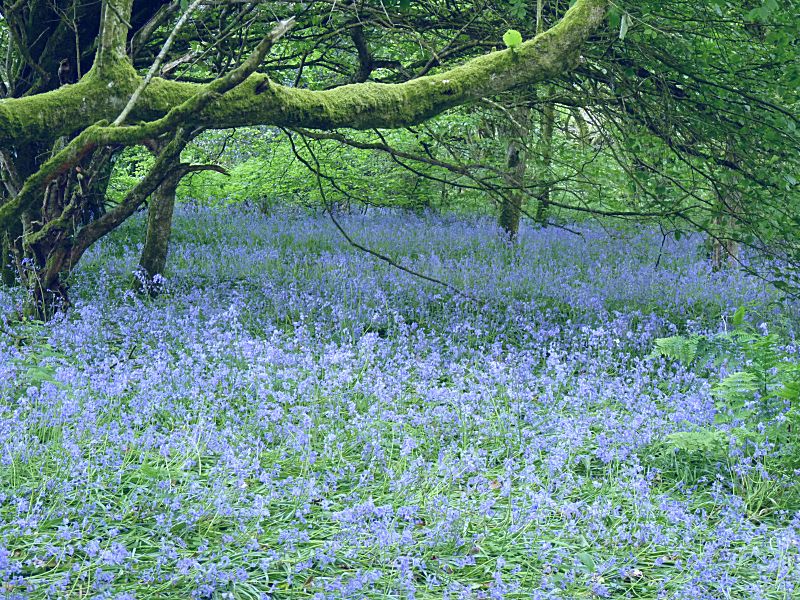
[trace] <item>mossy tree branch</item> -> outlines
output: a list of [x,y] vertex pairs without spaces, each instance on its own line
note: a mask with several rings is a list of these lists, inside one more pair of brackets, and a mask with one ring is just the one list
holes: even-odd
[[[608,0],[578,0],[558,24],[515,49],[493,52],[436,75],[422,77],[398,84],[358,83],[323,91],[293,88],[276,84],[263,74],[252,74],[221,98],[215,98],[194,115],[198,125],[208,128],[227,128],[258,124],[325,129],[348,127],[357,129],[392,128],[416,124],[449,108],[501,92],[514,87],[539,82],[562,74],[576,63],[581,47],[604,18]],[[106,76],[87,77],[77,84],[33,97],[0,101],[0,145],[12,146],[24,141],[49,140],[85,129],[98,118],[113,120],[124,106],[109,100],[122,89],[135,90],[138,82],[129,64],[116,67],[111,80]],[[161,119],[175,107],[207,91],[220,95],[217,82],[206,85],[183,83],[154,78],[142,95],[131,116],[131,120],[150,121]]]
[[112,76],[115,65],[127,60],[127,40],[128,32],[131,27],[130,23],[133,4],[133,0],[103,0],[101,18],[98,50],[94,67],[101,73],[106,71]]
[[[75,166],[87,155],[97,147],[116,144],[133,145],[148,139],[157,138],[179,127],[186,128],[196,124],[196,118],[207,106],[247,79],[255,70],[275,43],[291,28],[293,20],[280,22],[259,44],[254,52],[240,66],[206,86],[198,86],[195,94],[173,108],[164,116],[156,120],[133,126],[109,125],[103,121],[89,126],[44,164],[38,171],[28,178],[15,198],[0,207],[0,229],[10,229],[11,222],[40,199],[40,194],[46,185]],[[121,111],[127,111],[127,105]]]
[[[609,0],[578,0],[557,25],[517,48],[487,54],[444,72],[399,84],[357,83],[319,92],[278,85],[256,70],[274,45],[293,25],[293,20],[281,21],[240,66],[207,84],[181,83],[153,77],[162,54],[146,79],[139,78],[126,53],[133,0],[104,0],[96,56],[92,69],[80,81],[43,94],[0,100],[0,147],[16,152],[29,147],[55,148],[50,158],[20,176],[21,188],[10,179],[4,184],[11,197],[0,205],[0,227],[17,255],[33,259],[25,274],[33,296],[30,313],[48,319],[56,305],[69,305],[65,276],[93,243],[117,227],[161,186],[174,187],[171,178],[180,176],[180,153],[196,133],[206,128],[225,128],[261,124],[319,129],[352,128],[356,129],[393,128],[419,123],[449,108],[563,74],[577,63],[581,46],[603,20]],[[88,223],[78,223],[74,217],[85,203],[82,162],[98,148],[137,145],[154,141],[162,148],[151,170],[128,194],[122,203]]]

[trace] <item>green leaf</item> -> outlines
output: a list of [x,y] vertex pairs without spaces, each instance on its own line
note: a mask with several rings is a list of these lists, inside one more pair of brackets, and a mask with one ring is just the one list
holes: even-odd
[[706,455],[723,451],[727,445],[727,439],[724,433],[720,430],[708,428],[704,428],[696,431],[677,432],[669,434],[665,438],[666,444],[674,449],[683,451],[689,454],[699,453]]
[[509,12],[514,19],[520,21],[524,20],[527,16],[527,0],[511,0]]
[[621,26],[621,12],[619,8],[613,5],[612,6],[607,13],[607,17],[609,24],[609,26],[613,29]]
[[54,381],[54,370],[49,367],[43,367],[36,366],[27,368],[26,376],[33,384],[40,384],[44,382],[50,382]]
[[752,373],[744,371],[738,371],[727,376],[712,388],[713,393],[729,407],[735,409],[736,416],[742,416],[737,411],[743,408],[744,404],[759,390],[759,381],[756,375]]
[[792,286],[787,281],[781,280],[776,280],[772,282],[773,286],[782,291],[788,292],[792,291]]
[[595,572],[595,563],[594,559],[591,554],[585,552],[581,552],[577,554],[577,558],[588,572]]
[[620,22],[619,37],[620,40],[624,40],[629,28],[630,22],[630,17],[628,13],[624,13],[621,18]]
[[523,39],[521,34],[518,30],[510,29],[503,35],[503,40],[507,47],[512,50],[518,48],[522,43]]
[[744,321],[746,311],[745,306],[740,306],[735,312],[732,319],[732,323],[734,327],[741,327]]
[[782,387],[778,390],[777,395],[782,398],[795,402],[800,401],[800,381],[789,381],[784,383]]

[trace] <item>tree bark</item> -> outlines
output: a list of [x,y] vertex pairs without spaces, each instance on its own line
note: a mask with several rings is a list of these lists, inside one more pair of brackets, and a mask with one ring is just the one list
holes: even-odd
[[184,163],[179,163],[171,169],[160,185],[152,193],[149,199],[147,227],[145,241],[138,268],[133,277],[132,288],[139,293],[146,293],[152,297],[157,296],[163,288],[162,279],[166,267],[172,228],[172,224],[177,188],[181,180],[187,173],[208,170],[213,170],[225,175],[229,174],[226,170],[216,165],[191,165]]
[[133,280],[133,288],[140,293],[146,293],[152,297],[157,296],[163,287],[161,281],[165,268],[167,259],[177,187],[183,173],[177,170],[167,177],[152,194],[149,201],[146,237],[138,268]]
[[503,199],[499,221],[500,226],[511,241],[515,241],[518,236],[524,197],[523,198],[524,177],[526,169],[526,158],[524,148],[518,140],[512,139],[508,146],[507,157],[506,185],[509,189]]
[[[539,145],[540,163],[537,175],[541,182],[541,188],[538,195],[535,222],[546,226],[550,207],[551,181],[550,169],[552,162],[552,145],[555,122],[555,107],[553,102],[549,102],[544,106],[541,118],[540,136]],[[549,97],[554,96],[552,88],[548,93]]]
[[17,282],[17,271],[14,265],[13,259],[15,251],[11,241],[10,236],[6,234],[0,241],[0,258],[3,260],[0,263],[0,284],[7,286],[14,286]]
[[[737,216],[742,208],[742,194],[738,187],[738,178],[731,173],[729,185],[718,188],[717,204],[719,213],[714,218],[711,258],[713,271],[718,271],[728,267],[734,268],[738,265],[740,256],[740,243],[736,240]],[[736,154],[729,141],[726,153],[726,160],[735,165],[737,160]]]

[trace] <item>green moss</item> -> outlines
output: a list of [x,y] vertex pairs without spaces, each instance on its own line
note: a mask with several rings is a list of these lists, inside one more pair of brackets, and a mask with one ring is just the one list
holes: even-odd
[[[535,83],[559,75],[572,66],[584,41],[603,20],[607,4],[607,0],[581,0],[575,4],[560,23],[550,30],[523,44],[513,51],[507,50],[487,54],[440,74],[420,78],[401,84],[362,83],[342,86],[329,91],[314,91],[287,87],[268,82],[264,75],[254,75],[246,82],[225,96],[224,102],[218,103],[204,112],[201,122],[212,127],[225,127],[259,123],[327,129],[341,127],[364,129],[376,127],[391,128],[418,123],[448,108],[502,91],[518,85]],[[179,90],[176,86],[173,93],[186,93],[188,86]],[[164,81],[164,88],[175,85]]]
[[92,70],[78,83],[65,85],[52,91],[27,97],[0,100],[0,146],[12,147],[38,141],[51,141],[80,130],[99,119],[113,119],[122,109],[138,83],[138,77],[129,63],[123,62],[112,69],[113,79],[109,79]]

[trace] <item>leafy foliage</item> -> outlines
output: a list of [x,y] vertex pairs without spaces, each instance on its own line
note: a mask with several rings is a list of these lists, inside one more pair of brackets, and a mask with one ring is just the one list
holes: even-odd
[[800,364],[796,353],[787,350],[777,334],[766,332],[766,325],[762,325],[763,331],[758,331],[744,322],[745,311],[741,308],[735,312],[732,323],[737,327],[733,331],[712,335],[674,336],[655,340],[654,354],[661,355],[688,365],[697,362],[701,364],[711,361],[719,365],[724,362],[729,372],[713,387],[713,392],[719,403],[721,422],[732,422],[743,423],[752,430],[766,419],[778,416],[777,421],[769,431],[773,434],[780,434],[779,439],[798,443],[797,432],[799,424],[796,419],[800,402]]
[[654,355],[660,355],[680,362],[686,364],[692,363],[697,355],[699,343],[705,338],[697,335],[687,337],[681,336],[673,336],[666,338],[659,338],[655,340],[655,348],[653,352]]
[[[711,387],[717,410],[715,418],[716,426],[669,434],[655,446],[674,454],[672,461],[684,461],[677,477],[687,477],[686,466],[691,465],[700,472],[691,477],[703,477],[715,471],[717,465],[730,463],[731,444],[761,467],[755,473],[748,469],[732,469],[732,479],[737,493],[741,494],[755,518],[761,518],[787,503],[794,505],[800,503],[800,497],[785,485],[794,478],[800,459],[800,358],[795,347],[784,342],[775,333],[767,333],[765,324],[756,329],[745,322],[745,311],[740,306],[732,320],[737,329],[714,335],[675,336],[655,340],[655,353],[687,365],[724,365],[724,376]],[[769,452],[759,448],[772,448]]]
[[0,328],[0,334],[7,336],[17,345],[24,349],[20,356],[12,358],[9,362],[16,369],[17,375],[14,382],[20,390],[24,390],[31,386],[38,387],[43,384],[48,383],[60,386],[56,378],[56,366],[57,362],[66,358],[64,354],[55,348],[47,339],[47,331],[42,323],[24,320],[19,320]]

